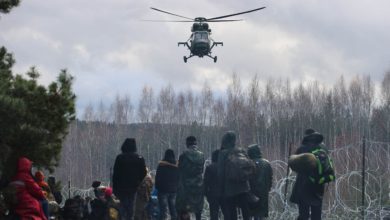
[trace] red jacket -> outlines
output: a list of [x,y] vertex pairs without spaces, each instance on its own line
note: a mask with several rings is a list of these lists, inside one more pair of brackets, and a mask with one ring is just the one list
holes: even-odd
[[31,173],[32,162],[28,159],[24,157],[21,157],[18,162],[17,174],[12,178],[12,182],[10,184],[16,188],[17,204],[13,209],[16,214],[20,217],[20,220],[47,220],[45,216],[39,201],[45,199],[41,188],[34,180]]

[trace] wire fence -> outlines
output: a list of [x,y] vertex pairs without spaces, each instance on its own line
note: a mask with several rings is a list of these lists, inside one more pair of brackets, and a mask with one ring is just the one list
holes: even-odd
[[[363,142],[332,150],[330,154],[333,159],[336,173],[336,180],[326,186],[326,188],[323,205],[323,219],[363,219],[363,214],[365,219],[390,219],[390,198],[389,200],[390,186],[390,143],[386,143],[366,141],[366,160],[364,188],[364,207],[363,204],[363,185],[362,181],[363,177],[363,155],[362,150],[363,146]],[[293,173],[288,177],[286,177],[286,169],[287,165],[285,161],[276,160],[271,162],[274,173],[274,185],[271,191],[269,204],[270,210],[270,215],[269,219],[296,219],[298,212],[297,206],[288,201],[296,175]],[[289,182],[288,188],[287,201],[285,195],[285,188],[286,182]]]
[[[357,219],[368,219],[390,219],[390,147],[390,143],[367,141],[366,144],[365,160],[364,196],[363,195],[363,172],[362,168],[363,160],[363,142],[358,143],[331,150],[330,154],[334,162],[334,166],[336,174],[336,180],[328,185],[327,183],[323,204],[323,219],[346,219],[350,220]],[[296,205],[288,201],[296,177],[295,172],[286,177],[287,162],[280,160],[273,160],[271,163],[274,175],[274,180],[269,199],[269,206],[270,210],[268,219],[276,220],[285,219],[296,219],[298,215],[298,209]],[[79,195],[84,198],[87,197],[93,197],[93,189],[81,189],[65,186],[62,191],[64,197]],[[203,214],[204,219],[208,219],[209,212],[207,202]],[[287,200],[285,194],[285,188],[288,181],[287,194]],[[362,199],[364,197],[364,206]]]

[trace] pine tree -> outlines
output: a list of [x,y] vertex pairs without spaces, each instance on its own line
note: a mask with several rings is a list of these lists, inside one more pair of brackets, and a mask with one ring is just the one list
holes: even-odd
[[17,5],[21,2],[18,0],[0,0],[0,12],[2,13],[6,13],[10,12],[10,10],[14,7],[19,6]]
[[13,75],[11,69],[15,61],[12,56],[3,46],[0,49],[0,172],[4,178],[9,178],[14,171],[17,159],[22,156],[26,156],[33,161],[35,166],[47,169],[51,171],[58,165],[62,142],[67,133],[67,129],[70,123],[75,117],[75,95],[72,90],[72,85],[73,77],[68,74],[66,70],[62,70],[59,75],[56,82],[53,82],[47,87],[38,84],[39,72],[33,67],[27,73],[28,78],[21,75]]

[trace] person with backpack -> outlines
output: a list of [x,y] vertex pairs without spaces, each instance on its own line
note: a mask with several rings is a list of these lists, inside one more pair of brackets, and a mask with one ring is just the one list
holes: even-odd
[[168,208],[172,220],[176,220],[177,218],[176,203],[175,205],[176,199],[176,195],[178,186],[179,178],[179,172],[173,149],[166,149],[163,160],[159,162],[156,173],[155,182],[156,189],[158,190],[158,198],[160,210],[160,220],[164,220],[168,218]]
[[180,220],[188,215],[188,213],[195,213],[196,220],[201,220],[201,215],[203,208],[204,201],[203,192],[203,172],[205,159],[204,158],[204,154],[198,149],[197,145],[197,141],[194,136],[190,136],[186,138],[186,142],[187,150],[182,153],[179,158],[178,168],[179,170],[179,182],[177,195],[176,200],[176,207],[178,214]]
[[135,204],[136,194],[138,187],[146,175],[146,168],[145,161],[143,157],[137,154],[136,140],[132,138],[127,138],[122,145],[121,149],[122,153],[117,156],[115,162],[113,172],[113,191],[115,195],[120,201],[120,213],[123,219],[129,220],[133,220],[134,216],[134,208]]
[[254,175],[255,165],[248,157],[246,151],[236,146],[236,134],[232,131],[228,131],[222,138],[221,150],[218,157],[218,161],[217,165],[219,194],[222,201],[222,210],[225,220],[237,220],[237,208],[241,209],[244,220],[249,220],[249,205],[255,202],[256,198],[250,194],[250,190],[249,179]]
[[150,219],[146,208],[148,203],[149,202],[153,186],[153,180],[148,168],[146,168],[147,170],[147,174],[139,186],[137,192],[135,208],[135,215],[134,219],[137,220],[148,220]]
[[[321,220],[322,208],[322,203],[324,192],[324,184],[334,180],[334,174],[332,162],[322,142],[324,138],[323,135],[312,129],[307,129],[301,145],[294,154],[297,155],[306,154],[308,153],[313,154],[316,161],[317,166],[312,168],[310,172],[298,172],[293,188],[290,200],[292,202],[298,204],[299,212],[298,220],[308,220],[309,218],[312,220]],[[304,164],[300,166],[305,166]]]
[[220,200],[218,193],[219,188],[218,187],[218,181],[217,177],[218,173],[217,166],[219,151],[221,150],[217,149],[212,154],[212,163],[206,167],[204,177],[204,179],[205,195],[209,204],[210,212],[210,220],[219,220]]
[[270,164],[268,160],[267,160],[262,157],[262,153],[260,148],[257,144],[253,144],[248,147],[248,155],[250,159],[254,161],[256,167],[255,176],[254,174],[250,181],[251,192],[260,199],[255,208],[251,210],[253,217],[254,215],[254,220],[261,220],[268,217],[268,213],[269,209],[268,210],[269,193],[271,189],[272,185],[273,172]]

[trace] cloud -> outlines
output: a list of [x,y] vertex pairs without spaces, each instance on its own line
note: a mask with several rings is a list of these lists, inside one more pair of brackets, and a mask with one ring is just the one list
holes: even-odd
[[[45,1],[39,0],[24,1],[9,14],[1,17],[0,24],[0,43],[13,52],[17,61],[15,69],[24,72],[31,66],[36,65],[40,69],[45,82],[55,78],[61,68],[67,68],[76,78],[74,86],[78,96],[78,106],[84,106],[99,99],[110,100],[117,94],[124,93],[134,94],[133,100],[146,83],[157,90],[170,83],[177,91],[190,89],[199,90],[206,81],[214,91],[225,91],[232,73],[238,73],[244,85],[248,83],[256,73],[263,82],[271,78],[290,78],[293,84],[315,79],[330,85],[343,74],[347,80],[358,74],[369,74],[375,82],[381,80],[384,72],[390,68],[390,22],[390,2],[386,0],[379,0],[374,3],[368,0],[356,1],[349,0],[341,1],[333,0],[325,1],[303,0],[290,1],[224,0],[211,1],[207,0],[191,1],[167,0],[127,1],[123,0],[109,1],[98,0],[94,2],[71,0]],[[268,6],[265,10],[239,16],[244,22],[218,23],[210,23],[213,38],[217,41],[223,41],[225,46],[214,48],[212,52],[219,58],[217,64],[208,58],[191,58],[186,65],[183,61],[183,56],[188,56],[189,52],[185,47],[177,47],[177,42],[187,40],[190,35],[191,23],[149,23],[139,21],[143,19],[177,19],[172,16],[150,10],[149,7],[155,7],[190,17],[204,16],[211,17],[243,11],[262,6]]]

